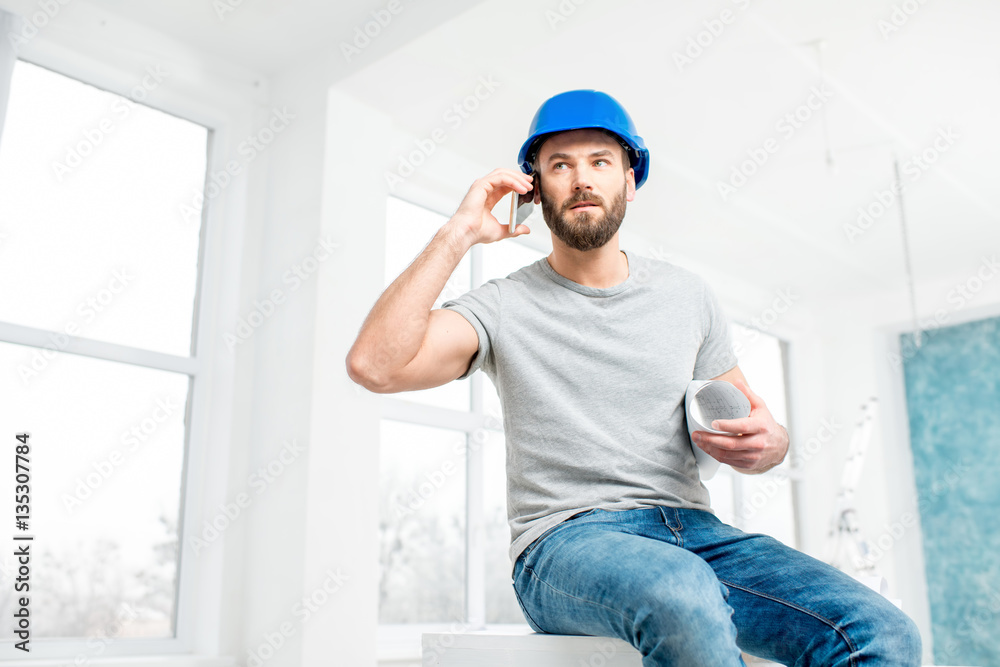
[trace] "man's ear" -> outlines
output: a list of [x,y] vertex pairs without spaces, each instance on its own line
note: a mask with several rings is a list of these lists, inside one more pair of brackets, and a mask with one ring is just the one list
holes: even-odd
[[626,173],[627,201],[630,202],[634,200],[636,191],[634,169],[630,167]]
[[538,206],[541,202],[541,175],[536,171],[532,171],[533,187],[533,203]]

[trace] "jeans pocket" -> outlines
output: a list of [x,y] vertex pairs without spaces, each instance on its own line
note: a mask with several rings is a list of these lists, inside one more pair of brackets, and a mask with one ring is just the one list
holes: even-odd
[[568,520],[573,520],[585,517],[590,515],[598,511],[598,508],[594,508],[571,516]]

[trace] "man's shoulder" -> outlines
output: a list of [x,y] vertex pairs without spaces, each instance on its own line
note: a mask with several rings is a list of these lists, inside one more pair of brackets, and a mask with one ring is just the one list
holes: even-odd
[[636,272],[640,273],[647,271],[658,276],[667,278],[666,285],[673,288],[683,290],[700,289],[707,284],[705,280],[700,274],[660,257],[637,255],[633,254],[638,265]]
[[506,287],[511,287],[515,285],[525,285],[535,283],[546,284],[546,278],[543,269],[539,263],[548,261],[542,256],[542,258],[513,271],[502,278],[497,278],[491,279],[499,283],[503,283]]
[[537,290],[539,285],[544,286],[544,278],[536,262],[522,267],[502,277],[495,277],[484,281],[479,286],[443,302],[442,307],[447,307],[462,302],[491,303],[495,304],[501,301],[507,302],[521,298],[526,294]]

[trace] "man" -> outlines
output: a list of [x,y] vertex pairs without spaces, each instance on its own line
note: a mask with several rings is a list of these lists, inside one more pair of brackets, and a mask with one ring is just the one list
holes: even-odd
[[[714,517],[689,444],[684,413],[684,392],[691,379],[728,379],[745,393],[753,406],[749,417],[715,424],[731,435],[697,434],[696,444],[718,460],[750,475],[780,464],[788,449],[788,435],[745,381],[732,350],[727,321],[708,285],[692,272],[619,249],[618,232],[627,206],[647,177],[649,155],[629,116],[611,96],[595,91],[570,91],[547,100],[536,114],[519,156],[522,172],[500,168],[474,183],[453,217],[375,304],[346,360],[351,378],[373,391],[387,393],[430,388],[484,370],[497,387],[503,408],[514,590],[529,625],[537,632],[621,637],[639,649],[645,666],[686,665],[701,667],[742,665],[741,651],[792,665],[920,665],[920,639],[913,622],[884,598],[838,570],[763,535],[743,533]],[[458,263],[473,244],[499,241],[513,235],[490,212],[504,195],[531,191],[552,233],[553,252],[547,257],[429,310]],[[520,224],[513,236],[531,232]]]

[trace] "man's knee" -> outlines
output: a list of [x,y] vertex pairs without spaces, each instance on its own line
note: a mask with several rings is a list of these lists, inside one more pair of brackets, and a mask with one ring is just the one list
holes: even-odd
[[914,621],[904,613],[896,609],[894,614],[890,614],[882,620],[878,627],[878,633],[873,642],[877,653],[884,659],[894,664],[918,666],[922,664],[922,640],[918,629]]
[[859,659],[879,664],[890,664],[902,667],[919,667],[922,663],[922,641],[916,624],[904,613],[892,605],[871,608],[868,613],[858,618],[853,633],[849,629],[847,635],[849,641],[843,637],[837,643],[840,647],[835,660],[831,655],[830,664],[843,665],[853,664]]

